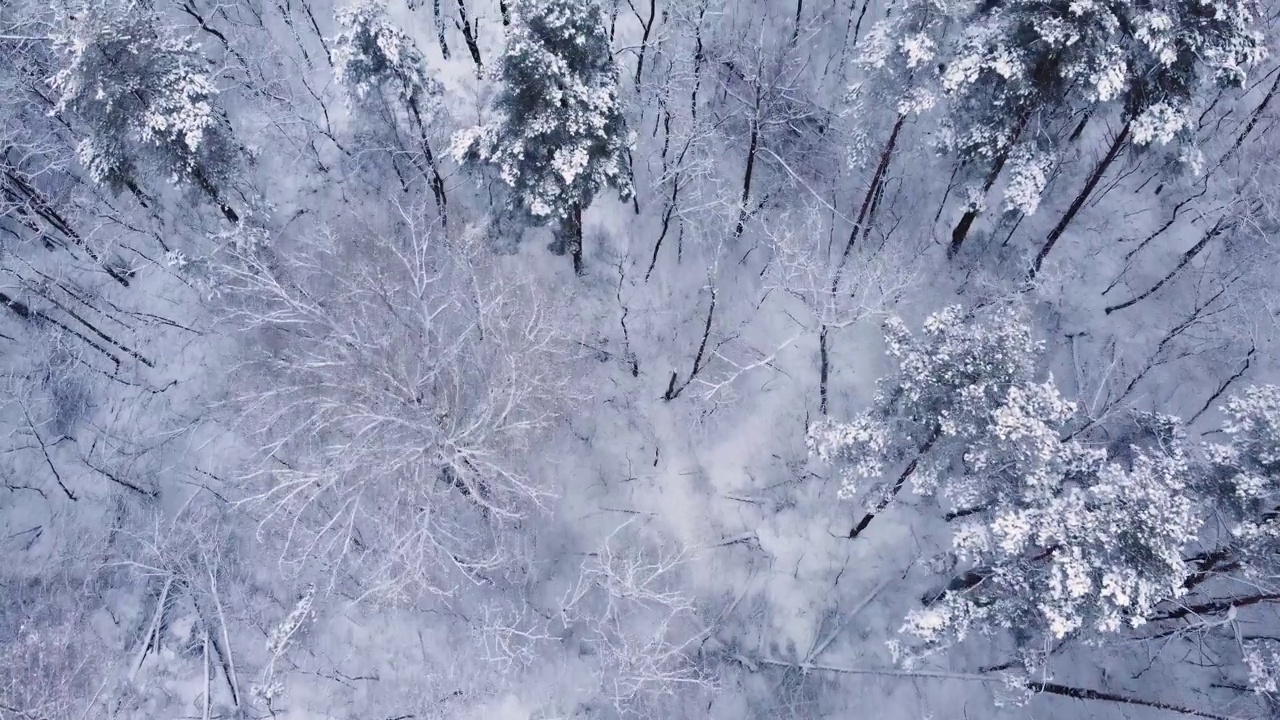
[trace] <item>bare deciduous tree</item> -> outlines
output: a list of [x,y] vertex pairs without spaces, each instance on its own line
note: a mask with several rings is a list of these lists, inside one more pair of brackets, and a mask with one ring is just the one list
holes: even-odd
[[[357,222],[344,228],[325,227],[303,246],[272,259],[264,251],[236,251],[226,277],[238,300],[229,326],[254,338],[258,347],[241,368],[234,403],[241,412],[241,430],[260,447],[262,465],[247,477],[248,502],[263,511],[263,523],[281,532],[285,557],[293,561],[319,560],[347,568],[360,570],[363,595],[408,599],[420,591],[444,592],[461,579],[477,581],[505,562],[504,534],[541,508],[551,489],[526,473],[521,459],[570,393],[563,335],[555,321],[556,308],[526,279],[500,270],[474,230],[454,239],[440,233],[417,207],[405,208],[385,226]],[[344,556],[360,562],[342,566]]]

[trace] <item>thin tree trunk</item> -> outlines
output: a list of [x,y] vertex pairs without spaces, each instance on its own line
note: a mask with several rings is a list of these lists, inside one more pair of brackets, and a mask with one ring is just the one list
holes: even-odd
[[916,457],[912,459],[900,475],[888,495],[877,502],[873,510],[865,514],[863,518],[851,530],[847,537],[855,540],[869,525],[879,513],[886,509],[901,490],[909,478],[914,472],[920,459],[930,450],[941,434],[940,428],[935,428],[930,436],[918,451]]
[[1080,138],[1092,117],[1093,113],[1092,108],[1091,110],[1086,111],[1080,122],[1069,137],[1067,142],[1074,142]]
[[417,101],[411,97],[409,101],[409,106],[418,127],[424,157],[431,174],[429,182],[439,209],[442,225],[447,226],[447,200],[444,183],[427,137],[425,125],[421,116]]
[[703,20],[706,12],[706,3],[704,2],[699,10],[698,22],[695,28],[695,48],[693,62],[694,85],[691,91],[691,126],[697,127],[697,120],[698,95],[700,90],[701,70],[705,57],[703,41],[701,33]]
[[662,398],[665,401],[671,401],[677,398],[689,385],[703,367],[703,361],[709,341],[717,299],[717,291],[713,285],[710,289],[710,302],[702,336],[689,376],[677,388],[678,373],[673,371],[667,388]]
[[1219,613],[1237,608],[1250,606],[1262,603],[1280,601],[1280,593],[1262,593],[1256,595],[1210,601],[1201,604],[1184,606],[1147,618],[1148,622],[1158,622],[1184,618],[1190,616],[1199,616]]
[[[838,265],[830,287],[830,293],[835,296],[848,259],[860,233],[864,227],[869,228],[873,205],[888,167],[899,136],[906,119],[906,115],[899,115],[881,156],[867,192],[865,196]],[[820,408],[825,415],[828,402],[829,352],[828,328],[824,323],[819,332],[821,362],[820,383]]]
[[803,6],[803,0],[796,0],[796,5],[793,28],[793,33],[790,42],[793,47],[798,40],[798,36],[801,22]]
[[640,86],[645,60],[646,51],[649,39],[656,15],[657,0],[650,0],[649,14],[649,18],[647,22],[642,22],[643,33],[638,53],[637,67],[635,77],[635,84],[637,88]]
[[668,232],[671,219],[678,201],[679,183],[679,176],[677,175],[674,180],[672,190],[672,194],[663,215],[661,231],[659,236],[655,244],[650,264],[645,275],[645,281],[647,282],[656,265],[656,263],[662,243]]
[[217,190],[201,168],[198,165],[194,170],[192,176],[198,186],[219,208],[223,214],[231,223],[236,224],[239,222],[238,214],[228,205],[222,200]]
[[[113,279],[123,286],[127,287],[131,284],[129,278],[107,264],[101,256],[91,247],[84,240],[70,225],[48,202],[39,191],[28,183],[19,175],[8,169],[5,174],[13,186],[2,188],[5,195],[18,205],[19,209],[28,212],[33,212],[74,244],[79,247]],[[36,233],[43,234],[38,226],[34,226],[23,222]]]
[[1104,313],[1108,315],[1115,311],[1121,310],[1130,307],[1152,295],[1172,279],[1206,247],[1215,238],[1230,228],[1225,217],[1219,220],[1202,238],[1197,244],[1185,252],[1176,266],[1165,276],[1144,292],[1124,302],[1105,308]]
[[1255,109],[1245,127],[1237,137],[1232,146],[1223,156],[1223,160],[1218,162],[1220,164],[1240,148],[1246,139],[1252,132],[1262,117],[1264,112],[1280,89],[1280,74],[1278,72],[1275,80],[1262,101]]
[[[985,179],[982,190],[984,196],[991,190],[1007,162],[1014,146],[1020,137],[1032,113],[1028,111],[1021,115],[1014,129],[1012,138],[1007,146],[999,153]],[[971,208],[965,212],[957,226],[953,229],[951,243],[947,251],[947,259],[953,259],[958,253],[980,211],[975,208]]]
[[499,0],[499,7],[503,26],[505,27],[509,26],[511,22],[510,17],[510,12],[506,0]]
[[216,573],[212,568],[208,568],[211,592],[221,629],[222,639],[224,668],[232,694],[233,703],[238,709],[241,705],[240,690],[231,647],[229,640],[229,632],[217,588]]
[[855,48],[860,35],[860,29],[868,9],[870,0],[864,0],[862,4],[862,8],[858,16],[853,32],[853,41]]
[[3,292],[0,292],[0,305],[3,305],[20,318],[24,320],[37,320],[47,322],[78,338],[83,342],[101,353],[113,362],[116,369],[120,368],[121,360],[106,348],[76,330],[36,309],[31,308],[15,298],[9,296]]
[[483,64],[475,33],[469,19],[466,8],[465,0],[457,0],[458,9],[461,22],[459,26],[463,34],[465,42],[476,67],[477,75],[483,75]]
[[757,119],[753,117],[751,125],[751,132],[744,176],[742,193],[740,201],[740,214],[733,235],[734,240],[740,237],[744,230],[748,213],[747,204],[750,198],[750,194],[754,168],[758,147],[759,126]]
[[841,274],[859,234],[865,227],[870,227],[870,209],[889,166],[891,158],[901,131],[906,119],[906,115],[899,115],[883,151],[858,215],[853,227],[847,244],[843,252],[832,287],[833,291],[838,284]]
[[1048,235],[1044,244],[1036,256],[1028,273],[1028,281],[1034,280],[1041,268],[1044,260],[1088,199],[1101,179],[1120,154],[1127,142],[1131,123],[1127,121],[1114,139],[1107,153],[1094,169],[1082,189],[1058,223]]
[[819,386],[820,396],[820,404],[819,411],[821,415],[826,416],[828,412],[828,391],[829,369],[828,327],[824,324],[820,330],[819,336],[820,382]]
[[1229,716],[1184,707],[1156,701],[1152,701],[1108,692],[1084,688],[1079,688],[1050,682],[1029,681],[1026,687],[1033,691],[1084,700],[1097,700],[1134,706],[1152,708],[1180,714],[1217,720],[1230,720]]
[[446,60],[450,59],[450,52],[446,37],[446,30],[444,20],[441,9],[441,0],[433,0],[433,15],[437,30],[437,35],[443,58]]

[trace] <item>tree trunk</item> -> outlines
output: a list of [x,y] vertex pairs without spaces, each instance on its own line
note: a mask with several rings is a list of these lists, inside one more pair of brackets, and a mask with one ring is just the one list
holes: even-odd
[[901,130],[906,120],[906,115],[899,115],[883,151],[858,215],[856,219],[832,284],[832,292],[834,292],[848,258],[860,232],[866,227],[870,227],[870,211],[880,185],[887,170]]
[[429,183],[438,206],[442,224],[447,227],[447,200],[444,183],[426,133],[426,129],[416,100],[411,97],[409,101],[409,107],[418,127],[424,157],[431,175]]
[[442,53],[443,58],[446,60],[450,59],[450,53],[445,34],[445,25],[440,6],[440,0],[433,0],[433,16],[436,24],[438,40]]
[[656,8],[657,0],[650,0],[649,13],[649,17],[648,21],[643,23],[643,33],[638,53],[638,59],[635,77],[635,86],[640,87],[645,60],[645,53],[656,15]]
[[828,326],[823,325],[819,332],[820,378],[819,390],[820,394],[820,404],[819,411],[821,415],[826,416],[828,412],[828,391],[829,367]]
[[1259,105],[1255,108],[1242,132],[1238,135],[1231,148],[1224,154],[1222,162],[1241,147],[1246,139],[1256,127],[1266,109],[1280,89],[1280,73],[1278,73],[1276,79]]
[[[997,156],[984,182],[982,190],[983,197],[990,192],[1003,169],[1013,149],[1031,116],[1031,112],[1024,112],[1019,119],[1014,129],[1013,136],[1009,143]],[[970,209],[965,212],[958,224],[953,230],[951,243],[947,251],[947,259],[953,259],[958,253],[979,213],[978,209]]]
[[902,472],[886,497],[877,502],[873,510],[867,513],[850,532],[847,537],[854,540],[865,530],[878,514],[888,507],[894,498],[899,494],[905,483],[914,472],[920,459],[930,450],[941,434],[940,428],[935,428],[928,439],[920,448],[917,454]]
[[1169,273],[1147,290],[1127,301],[1105,308],[1104,314],[1109,315],[1113,312],[1128,308],[1152,295],[1173,278],[1205,248],[1213,239],[1232,227],[1228,225],[1225,217],[1219,220],[1203,237],[1197,244],[1185,252],[1178,263]]
[[[20,212],[33,212],[59,233],[79,247],[111,277],[122,286],[129,287],[130,279],[108,264],[51,205],[42,193],[15,172],[7,170],[5,174],[11,186],[0,185],[0,191],[18,206]],[[45,235],[34,221],[22,223],[38,234]]]
[[740,203],[740,212],[733,236],[735,240],[740,237],[744,230],[748,213],[747,204],[750,198],[750,193],[755,162],[758,149],[758,142],[759,128],[757,120],[753,118],[751,125],[751,131],[743,183],[743,188]]
[[704,48],[701,32],[702,24],[706,11],[705,1],[699,10],[698,22],[695,28],[695,45],[693,63],[694,84],[691,93],[691,125],[696,127],[697,121],[698,94],[700,89],[700,72],[705,57]]
[[579,276],[583,275],[585,271],[583,253],[583,242],[582,209],[580,204],[575,204],[571,210],[569,216],[566,220],[567,227],[565,229],[571,257],[575,274]]
[[499,7],[503,26],[507,27],[511,24],[509,8],[505,0],[499,0]]
[[1034,280],[1041,268],[1044,260],[1088,199],[1101,179],[1120,154],[1127,142],[1131,123],[1127,121],[1114,139],[1107,153],[1094,169],[1082,189],[1058,223],[1048,235],[1044,244],[1036,256],[1028,273],[1028,281]]
[[198,165],[194,170],[192,176],[197,185],[219,208],[225,217],[234,224],[239,223],[239,218],[237,213],[232,208],[222,201],[216,189],[200,167]]
[[464,39],[477,70],[477,76],[483,75],[483,65],[477,41],[476,35],[470,22],[466,9],[465,0],[457,0],[460,19],[459,27],[463,34]]

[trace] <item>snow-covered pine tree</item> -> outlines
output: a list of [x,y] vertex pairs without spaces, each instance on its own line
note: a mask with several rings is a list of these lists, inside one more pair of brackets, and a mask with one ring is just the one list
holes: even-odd
[[[902,320],[892,317],[883,326],[887,349],[897,368],[881,380],[873,406],[851,421],[825,420],[812,426],[808,438],[810,449],[823,459],[841,465],[843,476],[841,495],[847,498],[860,493],[859,483],[897,472],[896,480],[881,493],[872,493],[870,511],[849,535],[860,535],[878,511],[885,509],[910,479],[918,492],[931,494],[940,490],[960,509],[990,501],[990,493],[999,489],[1001,482],[991,482],[989,488],[976,487],[976,478],[968,476],[955,480],[949,468],[963,465],[973,450],[983,447],[996,425],[995,411],[1015,397],[1044,398],[1042,410],[1060,423],[1072,414],[1068,405],[1035,383],[1041,346],[1016,307],[1002,306],[977,314],[953,305],[926,318],[921,335],[913,335]],[[938,487],[946,477],[946,487]]]
[[896,647],[909,660],[955,643],[976,631],[1009,633],[1027,662],[1044,643],[1074,633],[1106,633],[1143,622],[1160,602],[1182,595],[1188,571],[1181,552],[1195,537],[1200,524],[1189,489],[1194,485],[1183,434],[1175,418],[1136,415],[1116,448],[1096,447],[1068,436],[1076,406],[1061,396],[1052,381],[1036,382],[1041,346],[1017,309],[1005,307],[974,314],[953,306],[927,318],[921,337],[912,336],[898,319],[887,323],[886,340],[899,368],[883,380],[874,406],[852,422],[829,421],[811,430],[810,445],[821,457],[847,463],[843,495],[852,494],[855,477],[874,478],[905,462],[906,468],[855,531],[859,531],[910,480],[919,494],[943,498],[954,509],[944,517],[955,524],[953,549],[966,568],[943,588],[924,596],[926,608],[910,613],[903,630],[912,639]]
[[239,216],[227,203],[224,191],[233,179],[241,152],[225,114],[216,105],[217,88],[198,44],[163,26],[159,18],[135,4],[123,8],[109,3],[87,7],[55,41],[65,57],[63,67],[50,81],[59,97],[56,112],[73,114],[79,121],[79,158],[93,180],[120,192],[127,189],[142,199],[147,173],[156,173],[196,189],[213,201],[229,221],[238,222]]
[[1229,536],[1221,545],[1198,558],[1202,574],[1240,569],[1247,577],[1275,576],[1274,560],[1280,548],[1280,526],[1275,522],[1280,509],[1280,386],[1266,385],[1248,388],[1242,395],[1232,397],[1222,409],[1226,417],[1221,430],[1230,440],[1225,444],[1213,443],[1207,447],[1212,470],[1206,481],[1206,493],[1214,497],[1228,523]]
[[[998,410],[989,447],[975,448],[976,465],[990,467],[990,458],[1022,445],[1033,451],[1033,472],[1021,476],[1026,467],[1004,473],[1010,485],[998,501],[959,521],[953,536],[954,550],[967,569],[943,590],[925,595],[925,608],[910,613],[902,630],[912,638],[904,655],[909,660],[966,638],[972,633],[1006,633],[1014,642],[1016,657],[1026,669],[1033,670],[1041,654],[1053,643],[1069,637],[1095,642],[1123,628],[1144,625],[1161,604],[1184,595],[1190,570],[1182,555],[1197,534],[1202,520],[1192,493],[1194,469],[1187,452],[1185,437],[1175,417],[1135,414],[1130,444],[1114,453],[1073,440],[1057,442],[1054,424],[1037,419],[1034,404],[1011,396],[1009,404]],[[1050,431],[1025,435],[1044,439],[1042,443],[1026,446],[1023,432],[1034,426]]]
[[[1190,117],[1207,79],[1236,86],[1243,84],[1245,70],[1264,56],[1263,37],[1254,27],[1260,16],[1253,0],[1164,0],[1140,4],[1101,0],[1015,0],[1011,2],[978,2],[962,10],[936,0],[916,0],[895,20],[877,29],[873,37],[874,57],[891,73],[903,58],[913,70],[905,95],[914,107],[940,107],[943,131],[939,145],[971,177],[966,212],[954,229],[949,254],[957,253],[997,179],[1007,167],[1010,174],[1004,193],[1005,209],[1025,214],[1035,212],[1062,143],[1077,138],[1090,118],[1105,117],[1109,108],[1119,112],[1122,126],[1104,160],[1109,164],[1129,142],[1139,146],[1191,141]],[[954,42],[941,41],[947,23],[921,24],[918,17],[960,18],[963,31]]]
[[348,88],[352,100],[363,103],[379,97],[406,114],[417,131],[429,181],[443,222],[447,222],[445,186],[428,138],[428,128],[441,110],[442,86],[427,74],[425,59],[411,38],[388,18],[384,0],[360,0],[336,13],[336,20],[341,30],[334,40],[331,54],[337,80]]
[[491,165],[509,190],[508,208],[536,225],[556,221],[559,227],[553,251],[571,254],[576,273],[583,273],[582,212],[605,186],[615,188],[626,199],[633,193],[627,157],[629,135],[618,95],[618,75],[601,9],[596,0],[523,0],[512,5],[506,47],[497,68],[501,86],[493,107],[494,117],[490,123],[461,132],[454,138],[453,153],[458,159]]

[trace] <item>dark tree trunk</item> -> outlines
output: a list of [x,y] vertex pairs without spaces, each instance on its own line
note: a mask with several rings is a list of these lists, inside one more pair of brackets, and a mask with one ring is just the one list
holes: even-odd
[[887,171],[901,131],[906,119],[906,115],[899,115],[883,151],[867,192],[864,198],[839,264],[832,286],[833,293],[838,283],[844,267],[860,233],[864,234],[870,226],[870,213],[872,205]]
[[506,27],[510,25],[510,12],[506,0],[499,0],[499,7],[503,26]]
[[450,57],[450,52],[445,33],[445,24],[441,9],[440,0],[433,0],[433,15],[437,30],[438,41],[441,49],[443,58],[447,61]]
[[582,207],[576,203],[571,210],[569,216],[566,220],[566,238],[575,274],[579,276],[583,275],[585,271],[583,251]]
[[1127,301],[1105,308],[1104,314],[1108,315],[1116,311],[1130,307],[1152,295],[1172,279],[1188,264],[1215,238],[1232,227],[1228,225],[1225,218],[1221,218],[1202,238],[1197,244],[1185,252],[1178,263],[1169,273],[1147,290]]
[[1091,110],[1086,111],[1080,122],[1069,137],[1067,142],[1074,142],[1079,139],[1082,135],[1092,117],[1093,111]]
[[819,386],[820,396],[820,404],[819,411],[821,415],[826,416],[828,411],[829,354],[828,341],[828,327],[824,324],[820,330],[819,337],[820,345],[819,349],[820,361],[820,382]]
[[701,33],[702,24],[706,11],[705,1],[699,11],[698,22],[695,28],[695,45],[693,63],[694,84],[691,93],[691,124],[696,126],[697,120],[698,94],[700,89],[701,69],[705,57],[703,41]]
[[758,122],[754,117],[751,124],[751,131],[743,183],[743,188],[740,203],[740,212],[733,236],[735,240],[743,233],[748,215],[748,206],[755,162],[758,150],[759,128]]
[[865,514],[861,520],[851,530],[847,537],[854,540],[865,530],[878,514],[887,508],[895,497],[900,493],[906,482],[914,472],[920,459],[929,451],[942,432],[936,427],[928,439],[920,448],[915,458],[912,459],[891,488],[889,494],[876,503],[873,510]]
[[235,224],[239,222],[238,214],[228,205],[222,201],[217,190],[201,168],[197,166],[194,170],[192,177],[196,184],[219,208],[223,214],[231,223]]
[[1261,102],[1255,109],[1245,127],[1237,137],[1232,146],[1223,157],[1224,162],[1232,154],[1240,148],[1246,139],[1252,132],[1262,117],[1266,109],[1280,89],[1280,73],[1278,73],[1276,79]]
[[483,65],[476,35],[469,18],[464,0],[457,0],[460,19],[459,27],[464,37],[464,39],[477,70],[477,75],[482,75],[483,69]]
[[424,157],[430,173],[429,183],[438,206],[442,223],[447,227],[447,200],[445,186],[427,136],[426,130],[417,101],[411,97],[409,101],[409,108],[418,127]]
[[[991,190],[1007,162],[1008,158],[1031,116],[1031,112],[1024,112],[1020,117],[1014,129],[1013,136],[1009,144],[996,157],[991,169],[984,181],[982,192],[984,196]],[[960,221],[953,230],[951,243],[947,251],[947,259],[953,259],[958,253],[979,213],[978,209],[970,209],[965,212]]]
[[1028,273],[1028,281],[1034,280],[1041,268],[1044,260],[1088,199],[1101,179],[1120,154],[1127,142],[1131,123],[1127,121],[1116,136],[1107,153],[1094,169],[1082,189],[1058,223],[1048,235],[1044,244],[1036,256]]
[[657,0],[650,0],[649,13],[649,18],[647,22],[642,22],[643,28],[643,33],[640,46],[638,53],[638,59],[635,77],[635,86],[640,87],[645,60],[645,55],[649,39],[656,15],[656,10]]
[[[111,277],[122,286],[129,287],[130,279],[111,266],[89,245],[60,213],[54,208],[43,194],[18,173],[7,169],[4,176],[9,180],[9,184],[0,184],[0,191],[18,206],[19,210],[28,209],[68,240],[79,247]],[[29,224],[24,222],[33,232],[44,235],[33,219]]]

